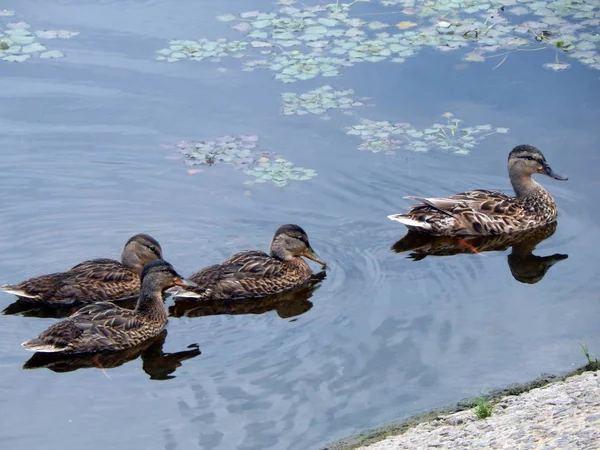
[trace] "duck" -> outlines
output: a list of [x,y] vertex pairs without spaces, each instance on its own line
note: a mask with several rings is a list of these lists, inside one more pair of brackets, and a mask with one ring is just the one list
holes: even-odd
[[557,206],[552,196],[537,182],[532,178],[532,174],[542,174],[565,182],[568,178],[555,173],[540,150],[532,145],[523,144],[515,147],[510,153],[508,159],[508,170],[510,181],[516,195],[512,197],[499,191],[487,190],[473,190],[457,194],[449,197],[425,198],[410,196],[405,198],[419,201],[408,213],[388,215],[389,219],[402,223],[411,230],[438,236],[489,236],[516,233],[539,227],[555,221],[557,214]]
[[65,320],[52,325],[37,337],[24,342],[22,346],[31,351],[47,353],[92,353],[106,351],[120,351],[137,346],[161,333],[167,324],[167,315],[162,295],[167,289],[178,286],[188,287],[194,285],[177,273],[171,264],[163,260],[159,259],[145,265],[141,275],[141,288],[135,309],[131,310],[122,308],[111,302],[102,302],[86,305]]
[[182,362],[200,355],[199,344],[190,344],[186,350],[170,353],[164,353],[163,348],[167,334],[166,328],[155,337],[151,338],[139,345],[120,351],[93,353],[46,353],[36,352],[21,366],[25,370],[29,370],[45,368],[57,373],[65,373],[88,368],[110,369],[115,368],[141,357],[143,371],[153,379],[165,380],[176,377],[172,373],[182,366]]
[[140,274],[143,268],[148,262],[162,258],[162,249],[158,242],[152,237],[147,234],[136,234],[126,242],[121,258],[121,262],[106,258],[101,258],[84,261],[76,265],[65,272],[56,273],[34,277],[17,284],[6,284],[0,287],[3,291],[18,296],[21,301],[40,305],[59,306],[115,300],[120,298],[139,295],[140,286]]
[[300,226],[293,224],[286,224],[280,226],[276,231],[271,241],[269,254],[262,251],[252,250],[243,251],[232,256],[221,263],[207,267],[189,276],[190,280],[198,286],[189,290],[196,294],[196,300],[216,300],[261,298],[282,293],[300,286],[309,281],[312,275],[312,271],[309,264],[301,257],[305,257],[320,264],[325,268],[326,264],[314,251],[309,242],[307,234]]

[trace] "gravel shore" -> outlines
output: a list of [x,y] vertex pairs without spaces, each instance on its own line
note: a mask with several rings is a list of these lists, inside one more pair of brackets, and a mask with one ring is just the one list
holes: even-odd
[[600,449],[600,372],[587,372],[567,378],[563,381],[552,383],[540,388],[533,389],[520,395],[503,397],[494,402],[492,416],[485,419],[478,419],[472,409],[440,417],[418,424],[401,435],[388,437],[383,440],[367,446],[359,447],[359,450],[460,449],[542,449],[546,450],[559,449]]

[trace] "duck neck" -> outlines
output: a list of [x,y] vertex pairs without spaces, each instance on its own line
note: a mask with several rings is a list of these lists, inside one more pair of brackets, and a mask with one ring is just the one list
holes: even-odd
[[121,258],[121,262],[124,266],[132,271],[138,273],[142,273],[143,265],[139,257],[133,252],[129,251],[125,249],[122,254]]
[[270,251],[270,255],[274,258],[278,259],[282,261],[288,261],[294,259],[294,257],[290,252],[286,250],[281,246],[277,245],[277,243],[275,243],[271,245]]
[[167,317],[162,295],[162,286],[154,284],[151,280],[146,280],[142,285],[139,298],[135,310],[139,314],[155,320],[166,320]]
[[534,196],[538,196],[546,192],[544,188],[531,177],[531,175],[514,174],[510,174],[510,180],[513,188],[518,199],[519,198],[525,198]]

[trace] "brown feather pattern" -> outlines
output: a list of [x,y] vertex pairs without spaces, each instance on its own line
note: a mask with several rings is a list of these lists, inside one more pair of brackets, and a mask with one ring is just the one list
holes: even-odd
[[508,164],[508,171],[516,196],[512,197],[499,191],[485,190],[472,190],[447,197],[433,198],[405,197],[421,201],[407,213],[387,216],[391,219],[403,223],[411,230],[439,236],[490,236],[515,233],[547,225],[557,218],[557,206],[551,195],[538,183],[531,178],[532,174],[540,173],[559,180],[568,179],[557,174],[551,169],[542,153],[532,145],[521,145],[514,148],[509,155]]
[[405,217],[421,222],[427,222],[431,227],[431,234],[452,236],[469,235],[490,235],[507,234],[548,224],[555,220],[557,216],[557,208],[553,199],[546,191],[540,192],[535,196],[524,198],[511,197],[499,191],[481,190],[474,190],[461,193],[445,198],[428,199],[435,207],[428,204],[416,205]]
[[288,290],[308,281],[312,273],[309,264],[300,257],[285,261],[280,260],[260,251],[246,251],[235,254],[220,264],[207,267],[188,277],[199,286],[192,291],[203,295],[200,299],[232,299],[257,298],[280,293]]
[[85,306],[68,318],[51,326],[35,338],[23,343],[24,347],[34,351],[74,353],[123,350],[138,345],[160,333],[167,323],[167,314],[163,304],[162,293],[168,288],[183,282],[171,265],[160,259],[147,264],[142,275],[142,287],[135,310],[124,309],[111,302],[101,302]]
[[253,250],[243,251],[232,256],[219,264],[207,267],[190,276],[190,280],[199,285],[191,290],[201,295],[200,300],[238,299],[259,298],[282,293],[298,287],[309,281],[312,274],[311,268],[301,256],[305,256],[318,262],[324,264],[313,251],[304,230],[296,224],[287,224],[279,227],[273,237],[270,247],[270,254],[261,251]]
[[76,265],[67,271],[35,277],[14,285],[3,285],[2,289],[14,292],[23,292],[22,296],[17,294],[21,300],[32,303],[55,305],[63,305],[81,303],[93,303],[112,300],[137,295],[140,289],[140,274],[143,264],[161,258],[161,252],[160,247],[156,241],[148,235],[141,234],[132,237],[126,244],[123,254],[123,262],[134,261],[129,266],[113,259],[101,258],[85,261]]

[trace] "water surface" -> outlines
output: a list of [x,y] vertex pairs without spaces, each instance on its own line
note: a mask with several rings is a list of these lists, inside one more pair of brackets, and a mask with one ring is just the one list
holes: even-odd
[[[268,71],[242,72],[238,64],[182,61],[171,64],[154,60],[169,39],[217,38],[232,32],[213,16],[248,9],[273,10],[272,3],[167,1],[86,2],[29,0],[2,4],[39,29],[62,28],[81,31],[78,37],[51,44],[65,53],[64,59],[1,63],[0,118],[1,174],[0,271],[2,283],[60,270],[92,257],[118,257],[127,238],[138,232],[149,233],[162,244],[165,258],[185,275],[244,249],[266,249],[277,226],[297,222],[307,231],[314,249],[330,264],[325,281],[295,309],[282,312],[275,306],[259,313],[229,314],[223,308],[195,317],[171,317],[162,353],[190,352],[197,343],[201,354],[186,360],[165,380],[155,380],[144,369],[143,356],[103,372],[93,368],[60,373],[46,369],[22,370],[30,355],[19,345],[57,320],[6,314],[1,317],[0,362],[0,444],[7,449],[105,448],[312,449],[353,433],[514,382],[527,381],[544,372],[561,373],[585,363],[579,344],[583,340],[597,353],[600,345],[596,242],[599,238],[597,125],[600,121],[599,72],[574,62],[569,70],[556,73],[541,67],[548,57],[541,52],[516,52],[494,71],[495,62],[461,67],[457,54],[426,50],[402,64],[386,62],[342,68],[342,76],[283,85]],[[409,207],[404,195],[444,195],[472,188],[510,189],[506,171],[507,152],[520,142],[540,146],[554,169],[569,176],[569,182],[541,179],[560,207],[555,234],[538,244],[534,255],[568,254],[533,285],[513,279],[506,257],[512,250],[412,260],[390,249],[406,230],[385,217]],[[338,89],[352,89],[374,106],[362,108],[358,117],[411,123],[424,129],[448,110],[468,123],[510,128],[510,133],[490,135],[467,156],[441,152],[384,154],[356,150],[361,140],[344,132],[357,118],[333,112],[326,122],[313,115],[283,116],[279,94],[313,89],[326,84]],[[300,166],[315,169],[319,176],[280,188],[270,184],[244,185],[249,177],[227,165],[199,166],[204,171],[190,175],[172,146],[183,140],[210,140],[222,135],[259,135],[260,149],[277,152]],[[3,293],[1,299],[7,307],[15,298]]]

